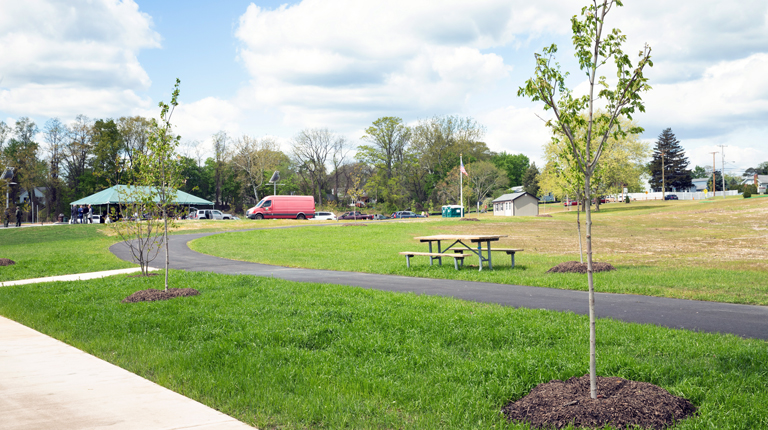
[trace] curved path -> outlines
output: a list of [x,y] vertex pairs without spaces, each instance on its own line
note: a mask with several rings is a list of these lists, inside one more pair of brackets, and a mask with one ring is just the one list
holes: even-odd
[[[325,270],[292,268],[231,260],[202,254],[191,250],[187,245],[188,241],[222,232],[171,236],[169,243],[171,255],[170,268],[191,271],[204,271],[225,274],[243,274],[278,278],[293,281],[338,284],[389,291],[443,296],[478,302],[496,303],[507,306],[560,311],[571,311],[578,314],[588,314],[587,292],[458,280],[435,279]],[[647,323],[672,328],[706,332],[727,333],[750,338],[768,339],[768,307],[619,294],[596,293],[596,310],[598,318],[612,318],[628,322]],[[111,246],[110,251],[123,260],[132,261],[130,251],[123,242]],[[164,252],[154,261],[156,266],[165,259]]]

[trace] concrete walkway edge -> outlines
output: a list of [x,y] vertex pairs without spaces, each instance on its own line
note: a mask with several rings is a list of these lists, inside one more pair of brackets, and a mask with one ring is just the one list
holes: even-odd
[[[56,276],[50,277],[37,278],[12,281],[0,282],[0,287],[18,285],[62,281],[73,281],[95,279],[121,274],[126,274],[140,272],[142,268],[128,268],[126,269],[121,269],[105,271]],[[156,271],[161,269],[148,267],[148,271]]]
[[82,429],[145,429],[158,430],[189,429],[206,430],[210,429],[241,430],[254,428],[233,418],[66,344],[6,318],[0,316],[0,428],[10,430],[55,429],[59,430]]

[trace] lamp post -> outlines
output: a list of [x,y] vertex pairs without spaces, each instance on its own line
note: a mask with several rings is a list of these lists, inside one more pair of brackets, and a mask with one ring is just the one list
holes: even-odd
[[12,183],[11,180],[13,176],[15,168],[13,167],[6,167],[1,176],[0,175],[0,180],[6,180],[6,209],[10,208],[9,207],[9,186],[16,183]]

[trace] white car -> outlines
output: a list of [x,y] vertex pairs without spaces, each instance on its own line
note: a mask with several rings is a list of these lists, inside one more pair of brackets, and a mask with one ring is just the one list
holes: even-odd
[[314,220],[331,220],[335,221],[337,220],[337,216],[332,212],[315,212]]
[[190,213],[189,219],[204,219],[223,220],[224,218],[223,214],[218,210],[197,210]]

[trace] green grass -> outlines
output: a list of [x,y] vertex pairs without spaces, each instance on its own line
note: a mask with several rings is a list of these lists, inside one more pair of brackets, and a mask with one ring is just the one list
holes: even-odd
[[0,267],[0,282],[25,279],[126,268],[136,266],[119,259],[109,252],[108,248],[118,240],[105,236],[101,231],[106,227],[98,225],[59,225],[55,226],[0,229],[0,258],[9,258],[17,263],[10,266]]
[[[387,274],[433,278],[454,279],[580,290],[587,290],[586,276],[574,274],[547,274],[547,270],[563,261],[578,260],[578,255],[567,256],[525,251],[516,255],[516,266],[512,269],[509,257],[501,252],[493,255],[493,271],[477,271],[477,258],[473,256],[466,259],[465,264],[475,266],[456,271],[451,260],[441,266],[430,266],[428,257],[413,257],[411,269],[406,268],[405,257],[397,254],[401,251],[427,251],[427,245],[414,241],[412,237],[453,232],[464,227],[457,220],[425,223],[388,223],[370,224],[364,227],[331,226],[273,230],[260,230],[211,236],[192,241],[189,247],[199,252],[242,261],[248,261],[285,266]],[[691,269],[665,265],[638,265],[612,261],[609,255],[598,259],[613,263],[619,270],[595,274],[597,290],[601,292],[634,294],[736,303],[768,305],[768,282],[763,272],[755,271],[699,268]],[[525,220],[514,223],[525,229]],[[612,216],[610,211],[603,216]],[[476,226],[484,223],[472,223]]]
[[[587,318],[576,314],[511,308],[445,298],[391,293],[343,286],[288,282],[277,279],[195,273],[171,272],[172,286],[199,288],[201,296],[151,303],[123,304],[119,301],[136,290],[162,287],[162,279],[117,277],[81,282],[68,282],[0,288],[0,313],[259,428],[458,429],[527,428],[505,422],[498,412],[507,401],[521,398],[539,383],[586,374],[588,364]],[[598,322],[598,374],[653,383],[690,400],[700,409],[697,416],[680,424],[677,429],[752,429],[768,427],[768,346],[762,341],[604,320]]]

